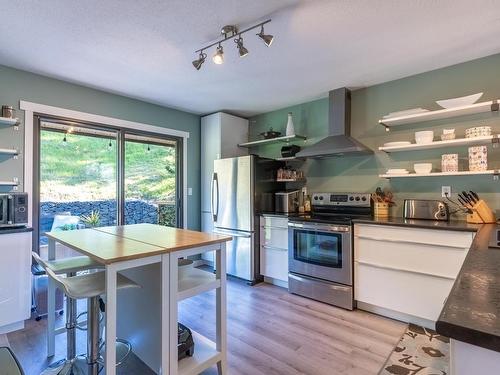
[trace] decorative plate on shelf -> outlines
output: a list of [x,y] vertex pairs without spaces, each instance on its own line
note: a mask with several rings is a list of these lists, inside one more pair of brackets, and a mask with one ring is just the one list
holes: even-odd
[[477,101],[483,94],[483,92],[479,92],[481,93],[478,93],[466,96],[449,99],[436,101],[437,104],[443,108],[448,109],[464,106],[471,105],[477,102]]

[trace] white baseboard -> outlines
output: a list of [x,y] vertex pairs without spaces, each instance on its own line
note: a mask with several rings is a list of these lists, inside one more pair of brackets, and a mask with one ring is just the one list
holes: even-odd
[[269,277],[264,276],[264,282],[271,284],[288,289],[288,282],[276,279]]
[[366,303],[357,301],[357,308],[361,310],[367,311],[375,314],[387,317],[407,323],[411,323],[435,330],[435,322],[430,320],[391,310]]
[[24,329],[24,321],[19,321],[21,322],[18,322],[7,325],[0,327],[0,334],[4,334],[18,330]]
[[193,266],[196,267],[202,266],[205,265],[209,265],[208,262],[208,261],[201,259],[197,260],[194,260],[193,262]]

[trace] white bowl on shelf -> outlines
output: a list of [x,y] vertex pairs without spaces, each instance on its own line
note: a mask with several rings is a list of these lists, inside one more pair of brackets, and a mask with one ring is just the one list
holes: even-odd
[[466,96],[449,99],[436,101],[437,104],[442,107],[446,109],[450,109],[452,108],[465,106],[474,104],[483,94],[483,92],[479,92],[481,93],[478,93]]
[[418,131],[420,132],[415,132],[415,140],[417,144],[425,144],[432,143],[434,138],[434,131]]
[[431,173],[432,169],[432,163],[415,163],[414,166],[414,170],[416,174],[426,174]]

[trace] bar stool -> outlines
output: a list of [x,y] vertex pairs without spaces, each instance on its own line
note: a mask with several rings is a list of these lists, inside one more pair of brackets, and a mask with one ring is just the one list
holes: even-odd
[[[53,363],[49,366],[50,373],[59,374],[71,373],[71,365],[74,361],[76,356],[76,338],[77,318],[77,305],[75,300],[67,296],[66,301],[66,322],[65,326],[67,338],[67,353],[66,358],[60,360]],[[74,277],[78,272],[102,268],[103,266],[99,263],[95,262],[90,258],[86,256],[79,256],[54,260],[42,260],[36,252],[31,253],[37,263],[41,266],[46,274],[46,269],[50,269],[56,274],[64,274],[68,277]],[[61,372],[61,369],[69,369],[65,372]]]
[[[53,279],[61,290],[63,290],[66,296],[74,300],[83,299],[87,299],[87,348],[86,363],[87,371],[82,371],[82,366],[76,357],[59,372],[55,374],[77,374],[81,373],[91,375],[98,375],[99,371],[99,362],[102,362],[99,357],[99,326],[100,304],[100,296],[105,293],[105,272],[101,271],[93,273],[63,278],[47,267],[46,271],[49,277]],[[124,276],[119,274],[117,278],[117,289],[135,288],[140,286]],[[46,374],[54,374],[53,372],[46,372]],[[34,258],[38,261],[39,257]]]

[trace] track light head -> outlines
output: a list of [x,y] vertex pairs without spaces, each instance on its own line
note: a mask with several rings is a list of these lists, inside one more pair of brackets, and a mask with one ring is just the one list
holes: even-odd
[[264,25],[261,25],[261,29],[260,33],[256,34],[259,38],[260,37],[267,46],[270,47],[273,41],[274,37],[273,35],[268,34],[264,34]]
[[224,60],[224,54],[222,45],[219,42],[219,45],[216,50],[216,52],[213,56],[212,59],[215,64],[223,64]]
[[246,56],[249,52],[247,48],[244,47],[243,42],[241,35],[240,35],[238,39],[234,39],[234,41],[237,45],[237,47],[239,52],[239,56],[242,57]]
[[198,70],[200,69],[203,63],[204,63],[207,56],[202,50],[199,55],[199,58],[193,61],[192,63],[194,67]]

